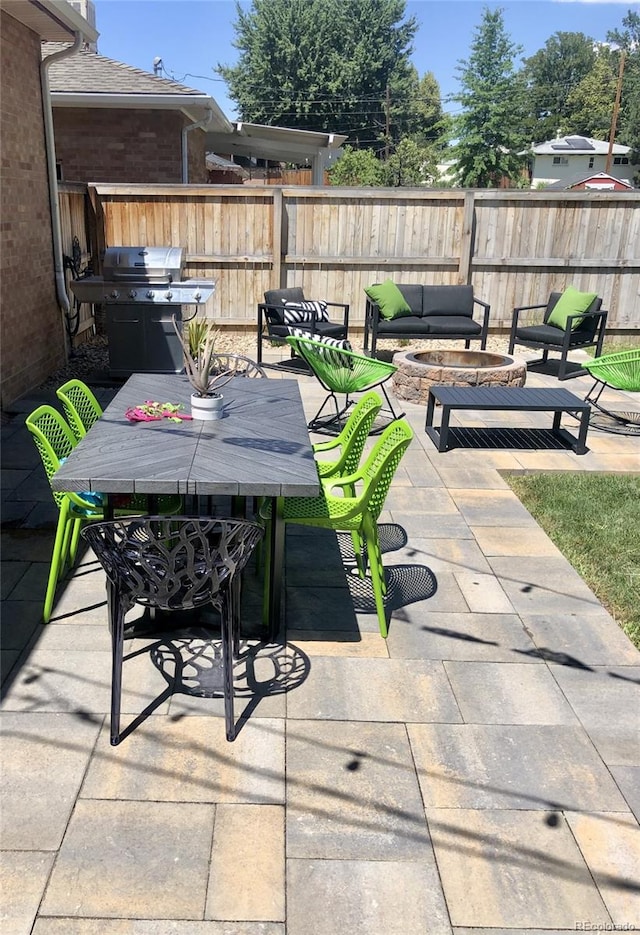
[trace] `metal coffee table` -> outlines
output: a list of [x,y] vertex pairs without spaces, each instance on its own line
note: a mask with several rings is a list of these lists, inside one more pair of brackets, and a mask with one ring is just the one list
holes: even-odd
[[[453,410],[544,412],[554,412],[552,434],[569,444],[577,454],[586,454],[586,440],[589,423],[590,405],[565,389],[540,389],[524,387],[454,387],[437,385],[430,388],[426,413],[425,430],[440,452],[447,451],[449,442],[449,425],[450,415]],[[560,427],[562,412],[570,413],[580,420],[577,437]],[[437,428],[433,423],[436,402],[442,403],[441,425]]]

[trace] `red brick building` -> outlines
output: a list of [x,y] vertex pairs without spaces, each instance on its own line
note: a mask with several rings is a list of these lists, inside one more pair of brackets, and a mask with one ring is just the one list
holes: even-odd
[[3,408],[40,383],[64,361],[65,349],[64,338],[61,251],[57,250],[49,189],[55,193],[55,182],[50,186],[47,158],[54,140],[47,135],[48,95],[43,94],[40,68],[42,39],[72,42],[77,35],[88,41],[96,40],[96,32],[69,4],[61,3],[0,0],[0,80],[2,88],[0,103],[1,204],[0,247],[0,402]]
[[[203,125],[222,134],[231,134],[232,126],[213,99],[202,92],[103,56],[88,48],[51,65],[50,83],[59,178],[71,182],[149,183],[167,184],[187,182],[199,184],[208,181],[205,153],[205,133]],[[43,56],[56,52],[56,44],[44,43]]]

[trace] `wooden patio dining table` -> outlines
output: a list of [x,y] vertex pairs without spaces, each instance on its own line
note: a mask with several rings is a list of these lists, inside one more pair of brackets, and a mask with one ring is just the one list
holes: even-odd
[[132,422],[125,417],[126,410],[149,400],[182,404],[182,412],[189,415],[191,387],[185,376],[171,374],[135,374],[130,377],[101,416],[52,478],[52,489],[64,491],[96,491],[107,495],[106,515],[112,515],[115,494],[177,494],[207,497],[216,495],[269,497],[272,503],[271,546],[265,593],[263,618],[272,640],[281,625],[284,546],[283,497],[318,495],[319,481],[298,385],[295,380],[234,378],[223,388],[224,414],[220,421],[172,421]]

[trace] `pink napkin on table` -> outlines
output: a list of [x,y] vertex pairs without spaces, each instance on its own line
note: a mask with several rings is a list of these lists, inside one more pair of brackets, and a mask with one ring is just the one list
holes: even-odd
[[174,422],[179,422],[185,420],[191,420],[193,416],[179,412],[183,408],[181,404],[174,404],[167,402],[162,403],[150,400],[144,401],[144,403],[126,410],[125,415],[128,420],[133,422],[142,421],[153,421],[165,419]]

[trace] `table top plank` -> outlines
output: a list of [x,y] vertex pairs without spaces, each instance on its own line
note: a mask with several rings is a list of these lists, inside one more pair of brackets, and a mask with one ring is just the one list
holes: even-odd
[[294,380],[255,380],[237,377],[223,388],[224,418],[213,422],[200,421],[131,423],[124,416],[126,409],[150,399],[183,404],[188,413],[191,389],[185,377],[178,375],[136,374],[130,378],[51,481],[55,490],[91,490],[106,493],[173,493],[261,495],[318,495],[319,483],[298,385]]

